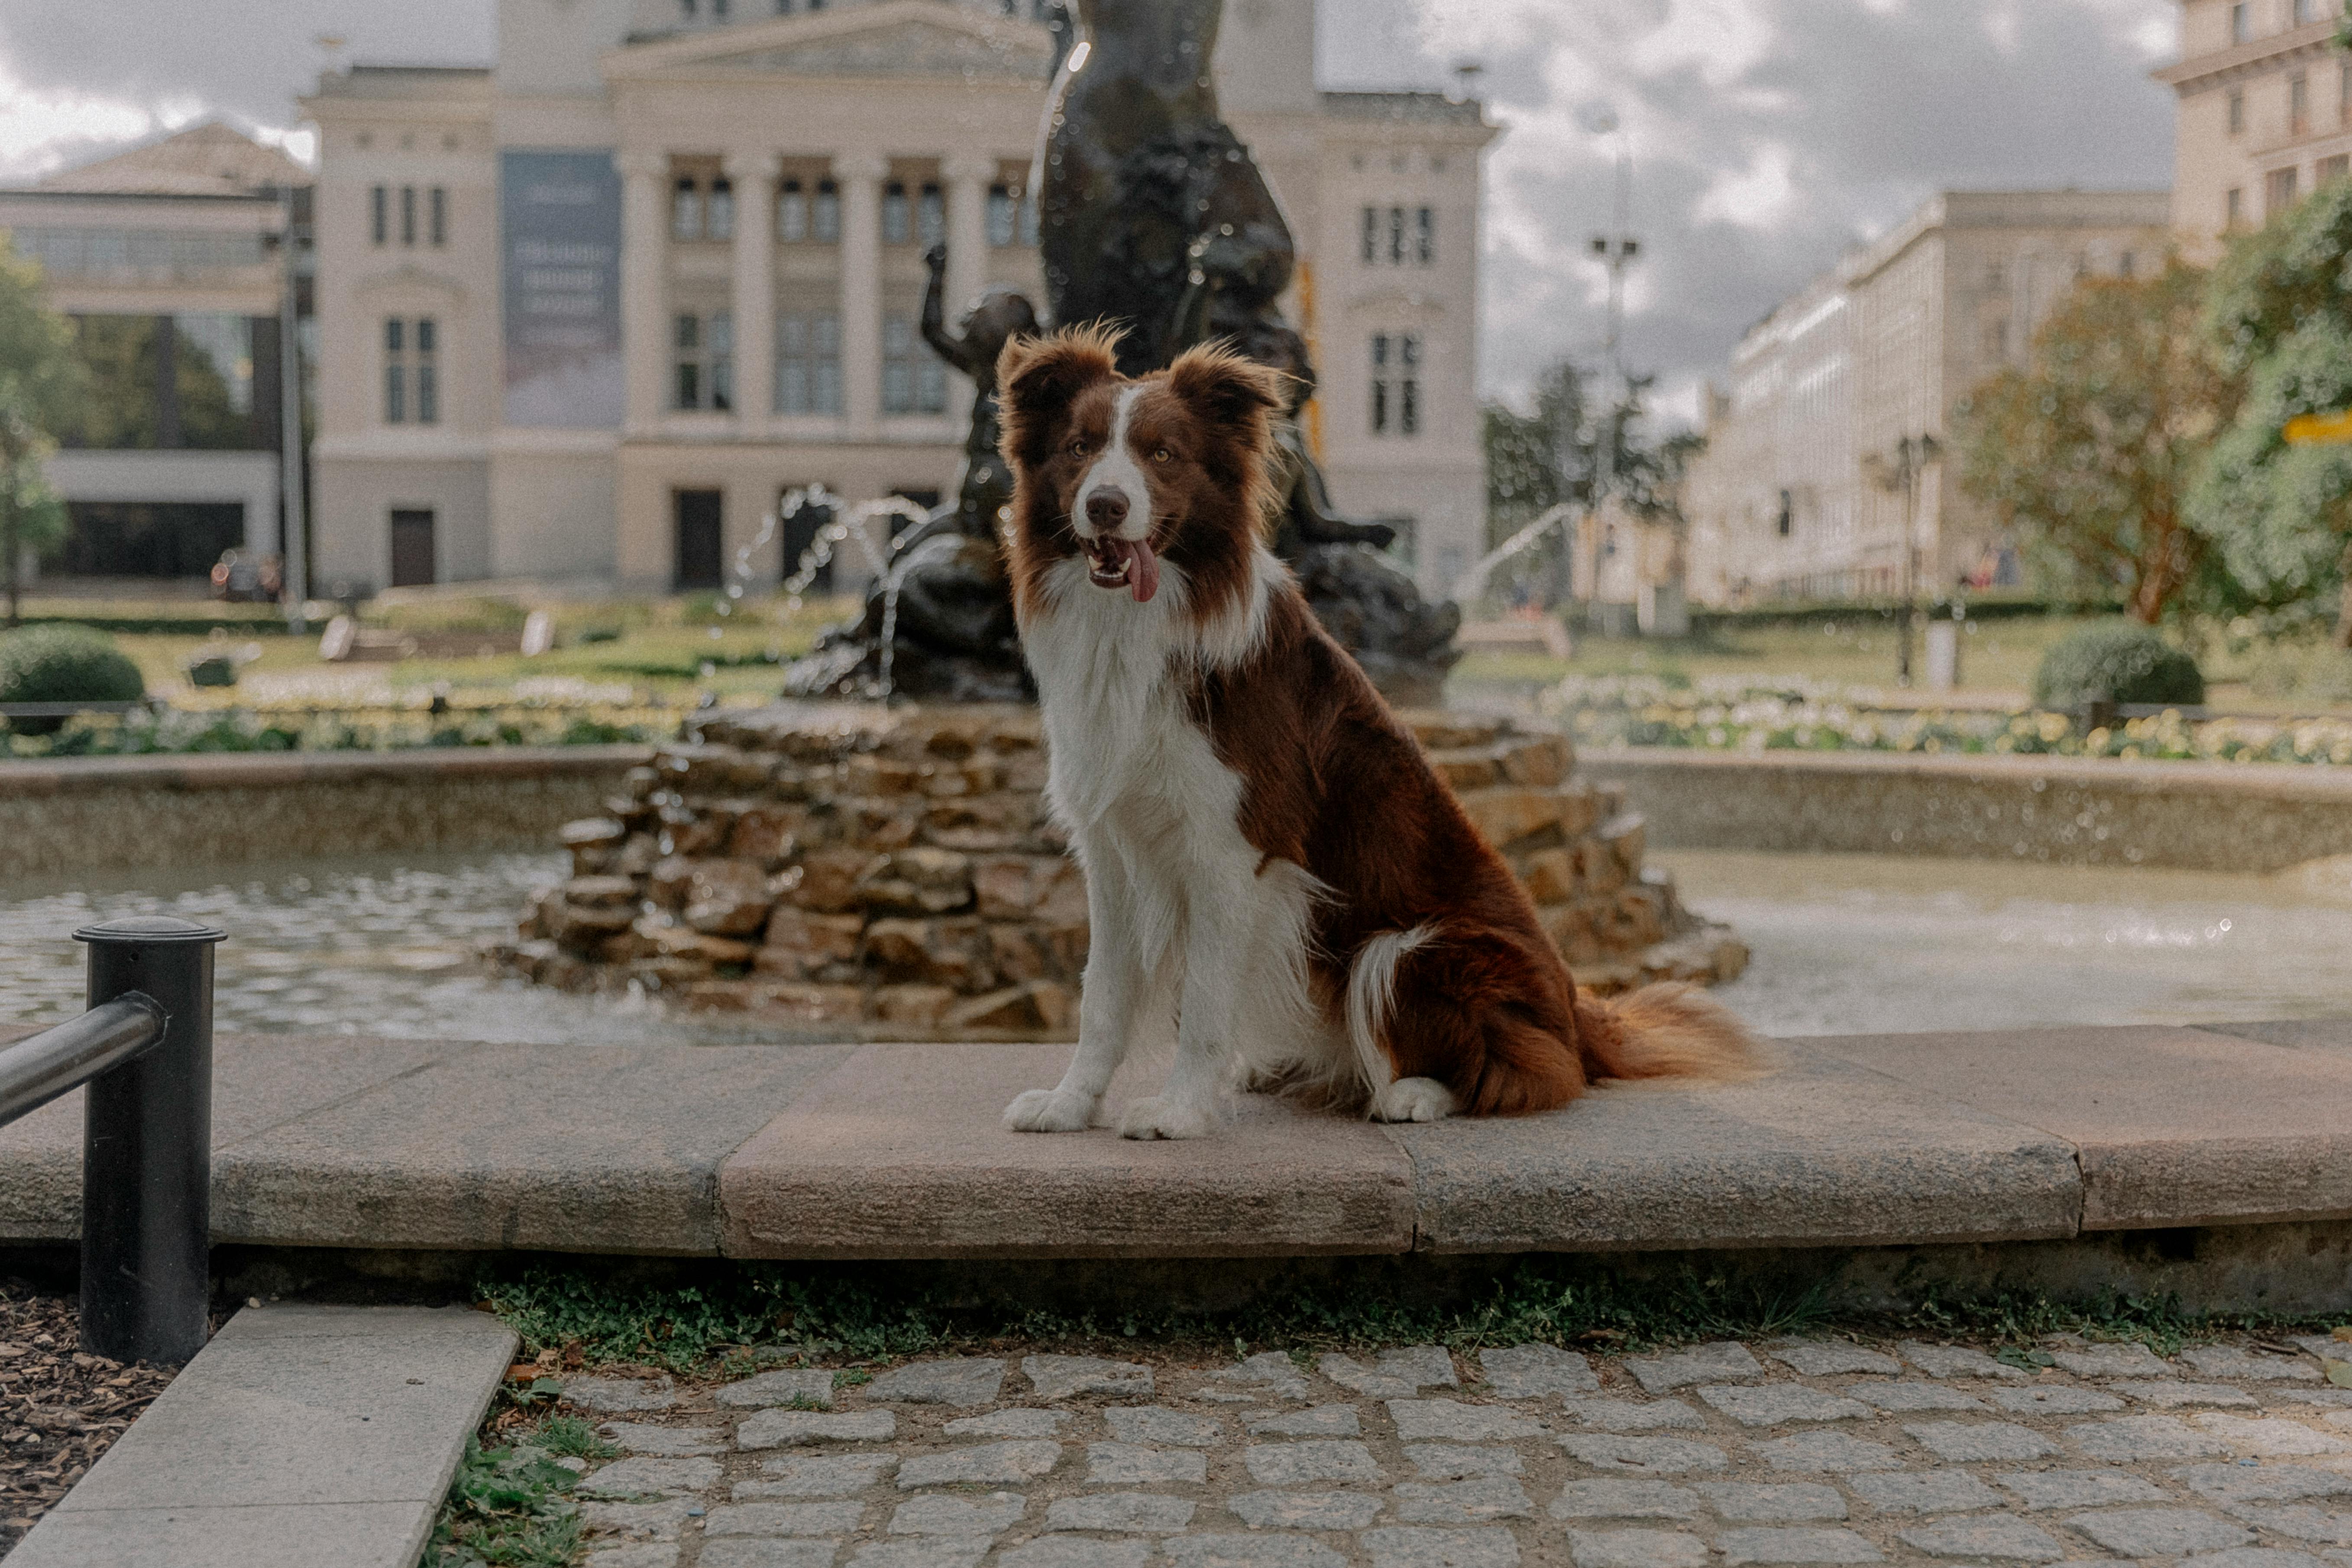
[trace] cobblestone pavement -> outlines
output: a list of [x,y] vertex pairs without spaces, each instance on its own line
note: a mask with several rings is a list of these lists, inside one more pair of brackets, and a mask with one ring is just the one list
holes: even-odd
[[608,1377],[573,1378],[566,1400],[599,1418],[625,1456],[593,1467],[581,1487],[593,1568],[1496,1568],[1522,1563],[1627,1568],[1878,1563],[2187,1562],[2200,1568],[2352,1568],[2352,1389],[2331,1385],[2323,1369],[2352,1360],[2352,1342],[2304,1337],[2190,1347],[2168,1362],[2139,1346],[2049,1342],[2037,1369],[2011,1366],[1968,1346],[1825,1340],[1709,1344],[1654,1356],[1590,1358],[1540,1345],[1454,1356],[1437,1346],[1298,1359],[1274,1352],[1219,1363],[1035,1356],[918,1360],[837,1389],[832,1370],[786,1368],[710,1387]]

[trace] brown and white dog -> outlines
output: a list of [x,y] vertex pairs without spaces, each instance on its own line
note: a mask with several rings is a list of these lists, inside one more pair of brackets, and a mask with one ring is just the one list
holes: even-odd
[[1003,1118],[1017,1131],[1073,1131],[1096,1122],[1112,1077],[1131,1048],[1176,1026],[1176,1053],[1164,1093],[1129,1104],[1118,1126],[1129,1138],[1193,1138],[1212,1132],[1234,1082],[1278,1083],[1395,1121],[1546,1110],[1572,1100],[1595,1078],[1744,1077],[1755,1048],[1727,1012],[1684,987],[1654,987],[1611,1005],[1579,993],[1527,896],[1352,659],[1323,630],[1267,545],[1269,419],[1282,400],[1278,375],[1217,346],[1189,351],[1165,372],[1129,381],[1114,371],[1114,335],[1084,328],[1011,345],[1003,366],[1004,453],[1017,479],[1009,544],[1016,612],[1041,700],[1050,761],[1049,797],[1086,870],[1091,934],[1076,1056],[1058,1088],[1021,1094]]

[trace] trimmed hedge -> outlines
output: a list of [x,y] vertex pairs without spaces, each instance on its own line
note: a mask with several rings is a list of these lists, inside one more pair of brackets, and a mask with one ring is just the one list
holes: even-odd
[[2091,702],[2193,706],[2205,701],[2205,681],[2192,657],[2166,642],[2154,629],[2132,622],[2088,627],[2053,644],[2042,659],[2033,679],[2032,700],[2037,708],[2070,711]]
[[[25,627],[0,635],[0,703],[34,702],[126,702],[138,700],[144,693],[143,679],[135,662],[117,649],[105,634],[79,626],[49,625]],[[14,720],[11,726],[21,734],[54,733],[64,725],[63,718]]]

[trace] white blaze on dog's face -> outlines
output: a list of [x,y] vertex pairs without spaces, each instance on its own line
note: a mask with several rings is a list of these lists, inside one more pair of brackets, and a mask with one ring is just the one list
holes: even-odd
[[1165,467],[1171,456],[1164,443],[1155,443],[1150,453],[1139,452],[1138,442],[1144,437],[1135,415],[1149,388],[1142,383],[1126,383],[1116,386],[1109,411],[1108,426],[1098,449],[1090,448],[1084,432],[1074,433],[1072,456],[1086,461],[1070,511],[1072,525],[1088,558],[1090,580],[1099,587],[1129,589],[1138,603],[1149,603],[1157,593],[1160,574],[1152,478],[1146,466]]

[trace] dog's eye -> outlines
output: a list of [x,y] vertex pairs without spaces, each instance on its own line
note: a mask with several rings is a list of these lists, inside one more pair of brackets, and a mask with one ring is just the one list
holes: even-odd
[[1171,461],[1171,453],[1166,447],[1161,447],[1155,450],[1152,456],[1152,461],[1162,464]]
[[1085,439],[1075,439],[1069,444],[1068,452],[1071,457],[1081,459],[1087,455],[1088,447]]

